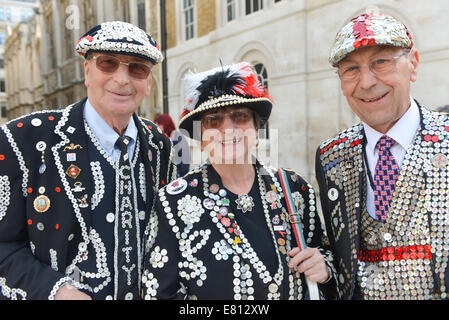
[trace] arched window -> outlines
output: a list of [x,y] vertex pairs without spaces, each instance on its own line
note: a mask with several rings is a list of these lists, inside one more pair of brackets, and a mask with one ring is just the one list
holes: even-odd
[[254,68],[258,76],[260,82],[268,89],[268,73],[266,68],[263,63],[258,63],[254,65]]
[[245,14],[248,15],[255,12],[263,9],[263,0],[246,0],[245,3]]
[[182,12],[183,25],[184,33],[183,31],[184,36],[184,40],[188,40],[194,38],[195,34],[195,12],[194,14],[195,8],[195,4],[194,0],[185,0],[183,1]]
[[236,0],[227,0],[226,3],[226,22],[229,22],[235,20],[236,16]]

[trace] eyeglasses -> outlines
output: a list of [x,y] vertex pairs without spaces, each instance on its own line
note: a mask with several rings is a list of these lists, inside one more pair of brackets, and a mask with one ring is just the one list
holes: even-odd
[[223,123],[226,117],[229,117],[232,122],[237,125],[242,125],[246,124],[253,119],[253,112],[249,110],[234,110],[229,112],[223,113],[216,113],[204,115],[201,120],[202,124],[205,129],[218,129]]
[[341,80],[346,82],[350,82],[355,81],[359,79],[361,74],[361,69],[367,65],[370,71],[376,75],[381,76],[385,75],[391,72],[395,69],[396,65],[396,61],[401,57],[408,54],[410,52],[404,51],[402,53],[396,56],[389,58],[377,58],[373,61],[367,64],[363,65],[357,65],[353,63],[344,63],[340,65],[337,72]]
[[118,69],[121,64],[128,66],[128,73],[130,77],[137,79],[142,80],[147,78],[151,72],[152,67],[147,64],[135,61],[130,62],[128,63],[120,61],[119,59],[113,56],[107,55],[97,55],[92,58],[96,64],[97,69],[105,73],[112,74]]

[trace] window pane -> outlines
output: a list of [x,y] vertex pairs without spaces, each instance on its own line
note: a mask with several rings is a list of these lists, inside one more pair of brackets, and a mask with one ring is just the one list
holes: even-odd
[[258,11],[259,9],[259,0],[253,0],[253,12]]
[[260,82],[268,89],[268,74],[266,68],[262,63],[257,63],[259,64],[254,65],[254,68],[258,77]]
[[268,77],[267,72],[265,67],[264,67],[262,72],[261,74],[263,79],[265,79],[265,83],[267,83],[267,79]]
[[234,20],[235,16],[235,4],[233,0],[228,0],[227,3],[227,20],[228,22]]
[[245,3],[245,11],[246,15],[250,14],[252,12],[251,7],[251,0],[246,0]]
[[2,118],[6,118],[7,116],[6,104],[5,102],[1,102],[0,106],[1,110],[1,116]]
[[139,4],[138,2],[138,25],[141,29],[146,30],[146,23],[145,18],[146,14],[145,9],[146,9],[145,4],[144,2],[140,2]]
[[194,34],[194,1],[192,0],[184,0],[183,2],[184,6],[183,9],[183,13],[184,21],[183,21],[185,33],[185,40],[189,40],[189,39],[193,38]]

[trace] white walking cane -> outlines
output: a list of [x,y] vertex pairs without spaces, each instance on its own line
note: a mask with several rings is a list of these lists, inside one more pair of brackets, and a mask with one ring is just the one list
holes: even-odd
[[[286,201],[289,214],[289,220],[295,235],[298,246],[301,251],[307,248],[307,246],[303,235],[303,231],[300,222],[300,218],[296,210],[291,192],[290,187],[288,183],[286,172],[280,168],[278,170],[281,184],[283,189]],[[306,279],[310,300],[320,300],[320,297],[318,288],[317,283],[312,281],[306,277]]]

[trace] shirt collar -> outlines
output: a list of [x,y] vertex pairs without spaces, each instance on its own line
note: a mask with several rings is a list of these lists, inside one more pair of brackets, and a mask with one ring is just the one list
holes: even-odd
[[[108,125],[106,121],[102,118],[91,104],[88,98],[84,109],[84,118],[100,144],[105,151],[110,155],[112,154],[114,149],[115,143],[119,136],[117,132]],[[131,116],[126,130],[124,134],[129,137],[135,142],[137,139],[138,131],[134,121],[133,117]]]
[[[410,107],[407,111],[395,124],[386,134],[388,136],[395,140],[403,149],[407,150],[412,143],[415,136],[416,132],[419,128],[420,124],[420,116],[419,109],[416,103],[412,97],[410,97],[411,103]],[[365,133],[367,139],[366,152],[369,154],[375,155],[376,147],[378,140],[384,135],[363,122]]]

